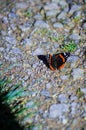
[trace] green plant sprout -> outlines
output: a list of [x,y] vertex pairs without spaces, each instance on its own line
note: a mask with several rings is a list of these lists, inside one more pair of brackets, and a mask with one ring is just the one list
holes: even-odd
[[52,41],[55,42],[62,42],[64,39],[64,35],[62,35],[58,36],[57,32],[55,30],[51,31],[53,30],[48,30],[47,33],[48,38]]
[[80,21],[81,17],[79,16],[75,16],[74,19],[75,24],[76,23],[80,23]]
[[25,16],[30,18],[31,16],[32,18],[32,11],[29,9],[23,13]]
[[41,36],[46,36],[44,35],[48,34],[48,29],[44,28],[41,30],[40,29],[40,33],[43,35]]
[[84,96],[84,93],[80,91],[82,90],[79,88],[78,88],[76,92],[76,93],[78,96],[80,98]]
[[53,36],[49,36],[50,40],[57,42],[58,42],[58,38],[57,38]]
[[77,46],[74,42],[75,41],[72,41],[68,43],[65,43],[61,46],[64,51],[67,51],[72,52],[76,50]]

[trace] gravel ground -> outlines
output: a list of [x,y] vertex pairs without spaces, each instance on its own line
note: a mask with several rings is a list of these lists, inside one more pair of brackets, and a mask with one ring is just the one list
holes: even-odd
[[[30,95],[31,101],[26,103],[28,106],[32,105],[34,100],[40,104],[36,107],[32,109],[37,112],[31,119],[25,118],[22,124],[26,125],[30,122],[34,122],[36,124],[40,124],[40,128],[36,125],[32,130],[86,130],[86,83],[85,79],[86,59],[86,2],[85,0],[69,0],[41,0],[20,0],[17,2],[15,2],[11,8],[5,11],[0,14],[0,22],[1,20],[0,26],[1,30],[0,32],[1,36],[0,45],[0,63],[4,64],[0,73],[2,77],[4,76],[10,77],[14,83],[22,82],[23,86],[27,86],[27,91],[32,91],[34,92]],[[36,56],[40,55],[53,54],[57,51],[62,53],[62,48],[59,46],[64,42],[64,38],[67,43],[72,40],[73,40],[77,47],[75,51],[71,52],[71,56],[68,59],[66,63],[64,68],[60,71],[59,70],[53,71],[46,67],[46,65]],[[59,39],[57,41],[55,37]],[[25,130],[29,130],[28,128]]]

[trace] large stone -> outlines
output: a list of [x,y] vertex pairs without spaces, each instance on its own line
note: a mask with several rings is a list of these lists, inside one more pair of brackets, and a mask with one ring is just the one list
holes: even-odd
[[74,68],[76,69],[73,69],[72,75],[74,80],[81,79],[85,78],[84,77],[84,70],[79,68]]
[[62,116],[63,114],[68,112],[69,110],[69,106],[63,103],[61,104],[54,104],[50,106],[50,110],[49,117],[52,118],[56,118]]

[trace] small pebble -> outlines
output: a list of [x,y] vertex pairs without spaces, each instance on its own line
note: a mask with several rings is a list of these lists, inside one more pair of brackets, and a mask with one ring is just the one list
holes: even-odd
[[41,95],[46,97],[50,97],[50,95],[49,91],[45,90],[42,90],[41,93]]
[[71,36],[70,34],[70,39],[75,40],[80,40],[81,38],[82,37],[77,34],[72,34]]
[[66,13],[65,12],[61,12],[57,17],[58,20],[64,19],[63,20],[66,18]]
[[42,55],[45,53],[43,49],[42,48],[38,48],[33,52],[32,53],[33,56]]
[[83,24],[83,29],[86,30],[86,23]]
[[52,83],[47,83],[46,86],[47,89],[50,89],[52,85],[50,84]]
[[60,23],[54,23],[53,26],[55,28],[63,28],[63,25]]
[[34,25],[36,27],[45,28],[49,28],[49,25],[45,22],[41,20],[37,20]]
[[42,20],[43,19],[42,15],[38,14],[37,14],[33,17],[37,20]]
[[16,2],[16,8],[19,9],[19,8],[22,9],[26,9],[28,7],[27,3],[23,2]]
[[58,10],[51,10],[46,12],[46,16],[52,18],[50,17],[54,17],[59,13]]
[[67,96],[66,98],[65,94],[60,94],[59,96],[58,94],[57,100],[62,103],[67,102]]
[[8,36],[4,38],[6,39],[5,40],[9,43],[13,45],[16,45],[16,41],[17,43],[16,39],[11,36],[10,37]]
[[3,19],[2,20],[4,24],[8,24],[8,18],[7,17],[3,17]]
[[15,47],[16,48],[13,48],[10,52],[10,53],[18,55],[16,54],[22,54],[22,53],[20,49]]

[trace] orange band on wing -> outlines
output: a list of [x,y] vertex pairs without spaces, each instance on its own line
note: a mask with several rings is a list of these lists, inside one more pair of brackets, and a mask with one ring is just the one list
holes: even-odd
[[50,54],[50,64],[49,65],[50,69],[54,71],[56,69],[52,67],[51,62],[52,56]]
[[60,54],[59,55],[61,58],[63,62],[65,62],[65,58]]
[[54,68],[50,65],[49,64],[50,69],[54,71],[56,69]]
[[51,63],[52,56],[50,54],[50,65]]
[[61,70],[60,69],[64,68],[64,64],[63,64],[57,69]]

